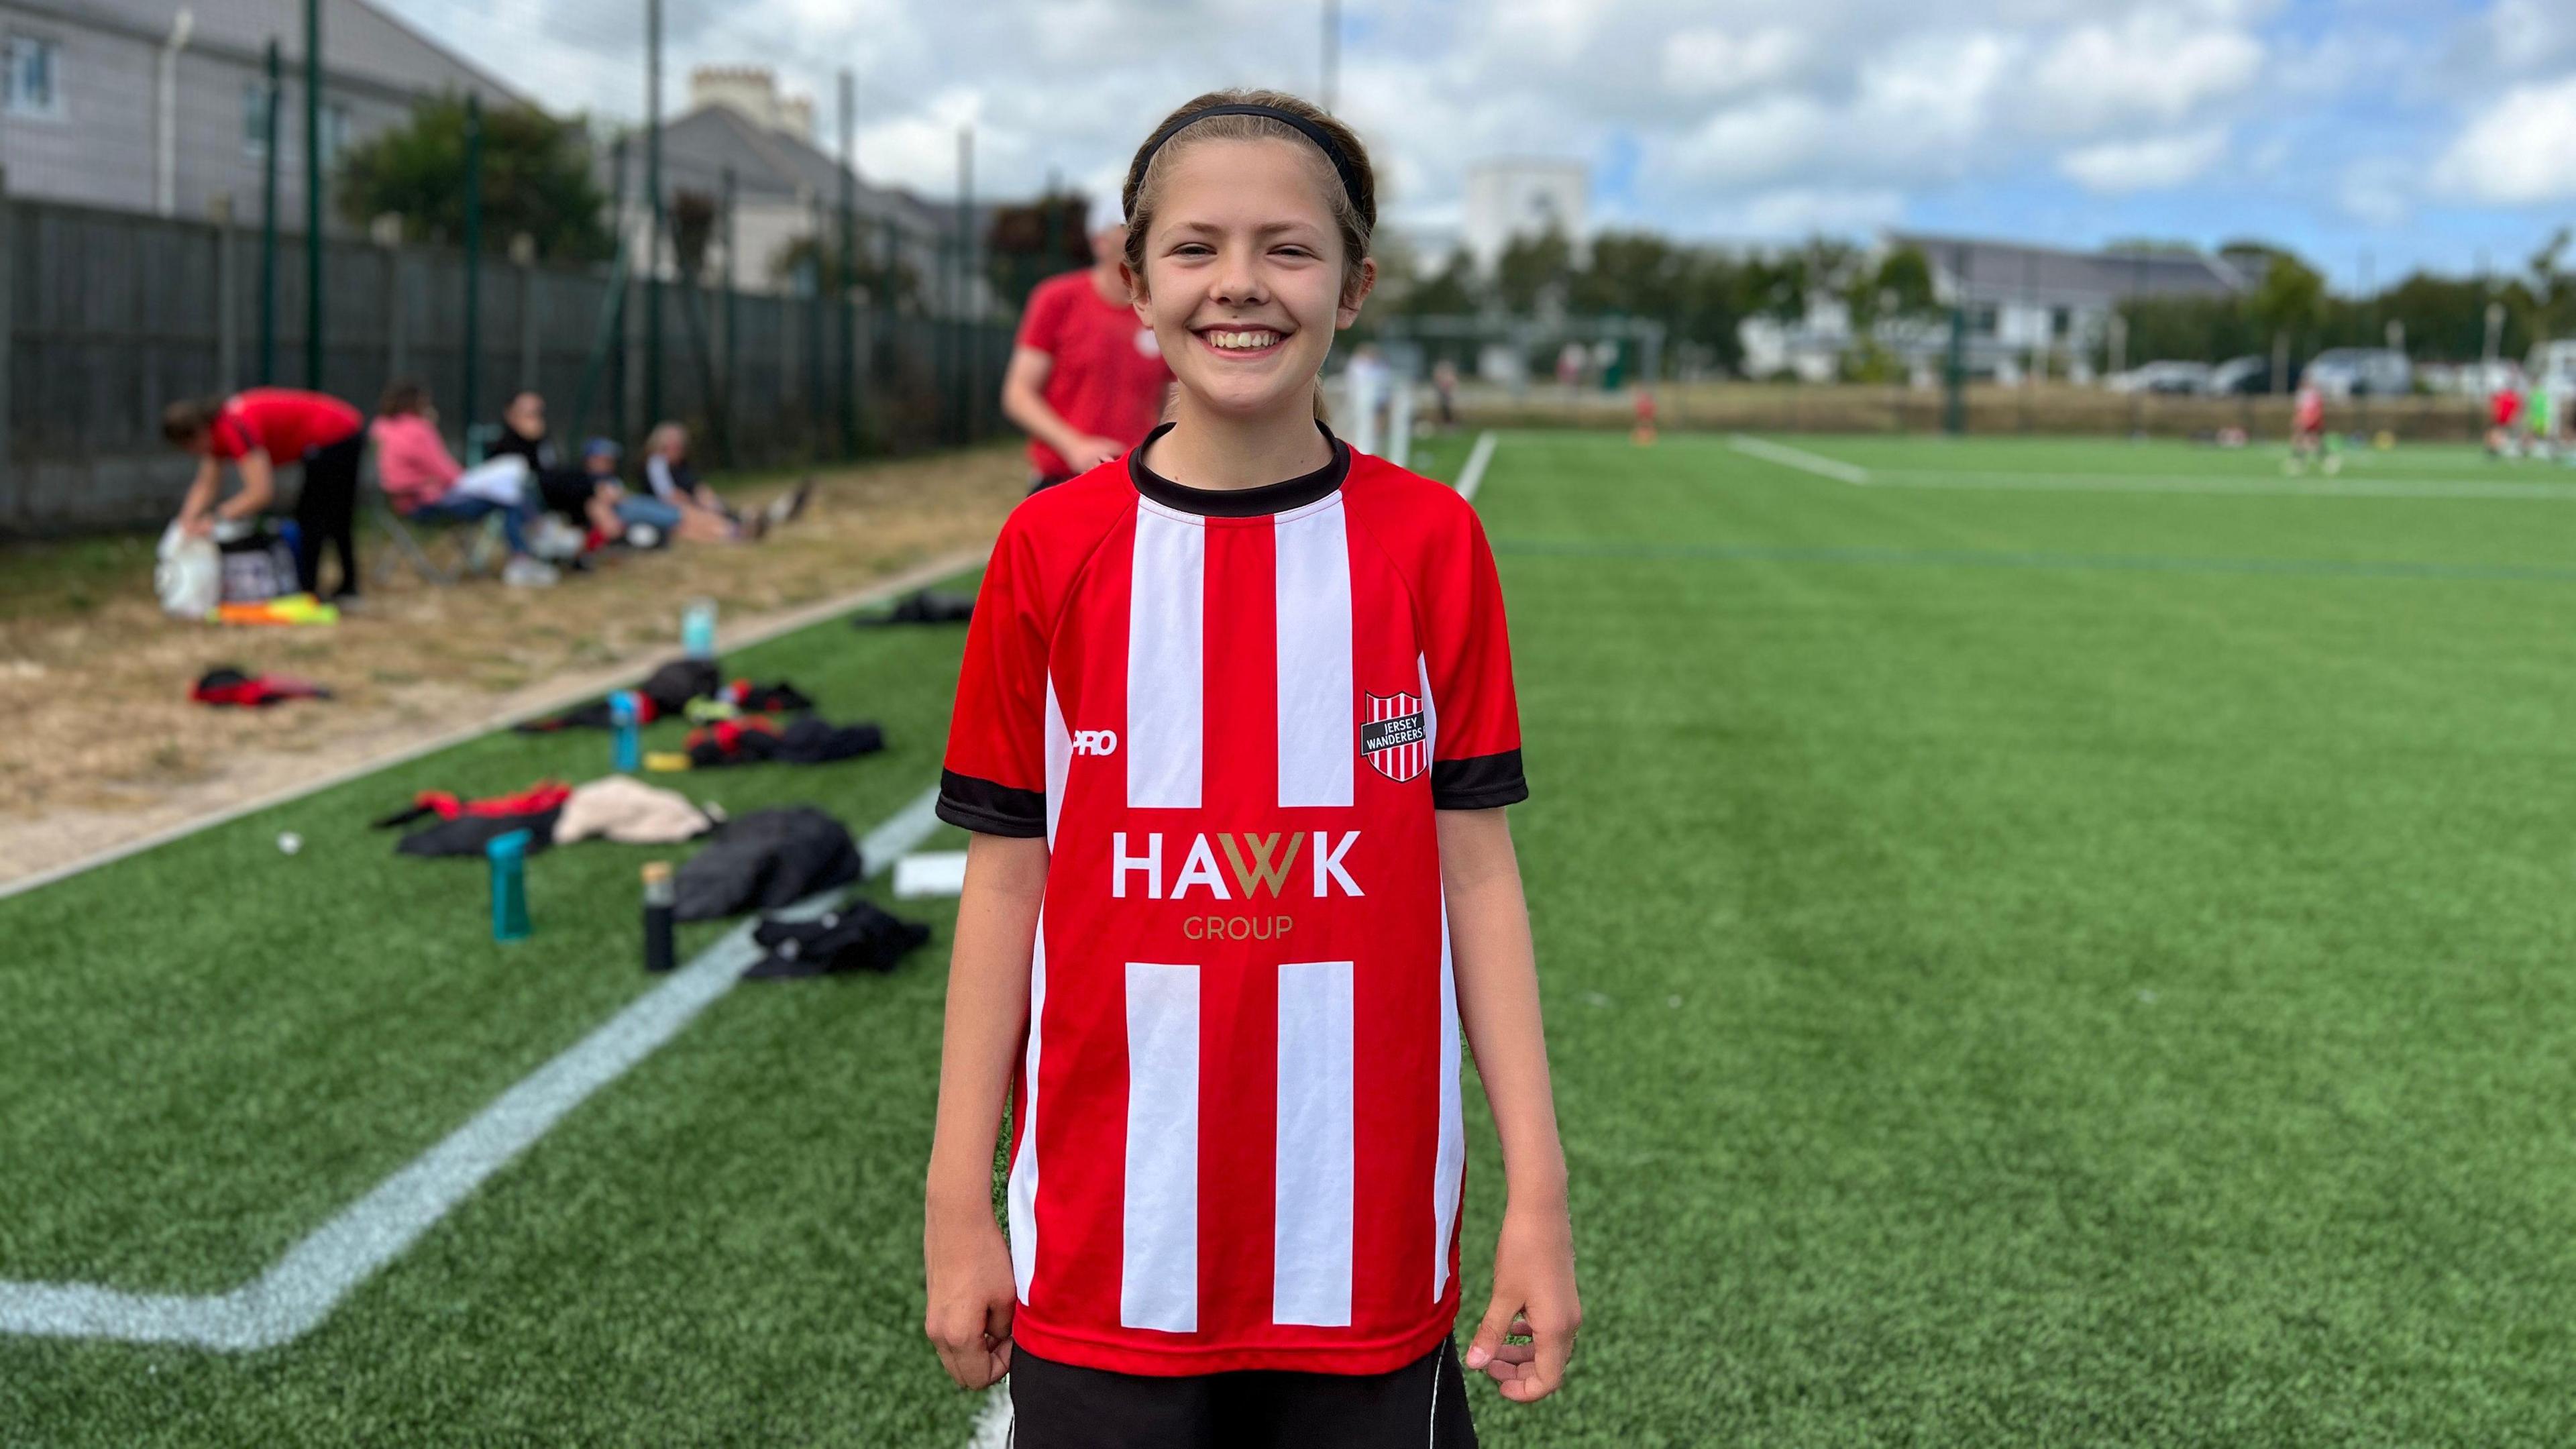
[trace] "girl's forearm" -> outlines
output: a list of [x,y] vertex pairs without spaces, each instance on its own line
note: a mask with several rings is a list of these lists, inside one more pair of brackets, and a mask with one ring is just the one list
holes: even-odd
[[1522,886],[1501,810],[1440,812],[1438,822],[1459,1011],[1501,1138],[1509,1197],[1516,1205],[1563,1203],[1566,1173],[1554,1110],[1532,943]]
[[980,835],[971,838],[948,984],[938,1110],[927,1187],[932,1204],[972,1205],[981,1212],[989,1204],[993,1151],[1028,1011],[1030,961],[1047,864],[1046,842]]

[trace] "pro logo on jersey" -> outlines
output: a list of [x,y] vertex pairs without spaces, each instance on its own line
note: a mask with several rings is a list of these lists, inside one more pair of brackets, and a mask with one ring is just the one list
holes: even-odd
[[1365,696],[1368,716],[1361,729],[1361,752],[1368,763],[1384,777],[1399,783],[1412,780],[1427,768],[1429,745],[1422,700],[1409,694],[1386,696],[1370,693]]
[[1118,738],[1116,731],[1100,730],[1079,730],[1073,732],[1071,744],[1073,754],[1081,756],[1107,756],[1116,753]]

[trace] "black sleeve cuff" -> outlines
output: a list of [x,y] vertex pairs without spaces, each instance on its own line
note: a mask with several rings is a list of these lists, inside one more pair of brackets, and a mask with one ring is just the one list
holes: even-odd
[[1012,788],[943,769],[935,812],[941,820],[974,832],[1016,838],[1043,837],[1047,824],[1044,792]]
[[1445,810],[1491,809],[1520,803],[1529,797],[1519,749],[1461,759],[1435,761],[1432,768],[1432,793],[1434,808]]

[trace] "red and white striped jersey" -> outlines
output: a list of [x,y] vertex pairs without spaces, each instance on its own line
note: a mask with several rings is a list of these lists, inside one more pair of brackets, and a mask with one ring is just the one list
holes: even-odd
[[1377,1374],[1420,1358],[1448,1333],[1457,1313],[1455,1233],[1463,1169],[1458,1028],[1433,811],[1503,806],[1525,798],[1508,645],[1496,570],[1474,512],[1450,489],[1334,443],[1334,464],[1306,478],[1239,493],[1180,488],[1141,466],[1142,449],[1024,502],[1002,530],[973,615],[942,785],[940,815],[973,831],[1048,838],[1051,860],[1031,971],[1031,1017],[1016,1090],[1007,1220],[1021,1307],[1013,1336],[1043,1357],[1110,1371],[1173,1375],[1260,1368]]

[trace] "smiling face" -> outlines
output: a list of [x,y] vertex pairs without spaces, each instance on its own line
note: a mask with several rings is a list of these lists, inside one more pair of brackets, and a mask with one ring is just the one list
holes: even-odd
[[1194,403],[1240,419],[1311,407],[1311,392],[1337,330],[1351,324],[1374,277],[1374,263],[1364,260],[1350,277],[1339,231],[1321,186],[1335,184],[1330,169],[1300,141],[1202,140],[1169,157],[1143,249],[1144,276],[1135,279],[1137,315],[1153,330],[1179,385]]

